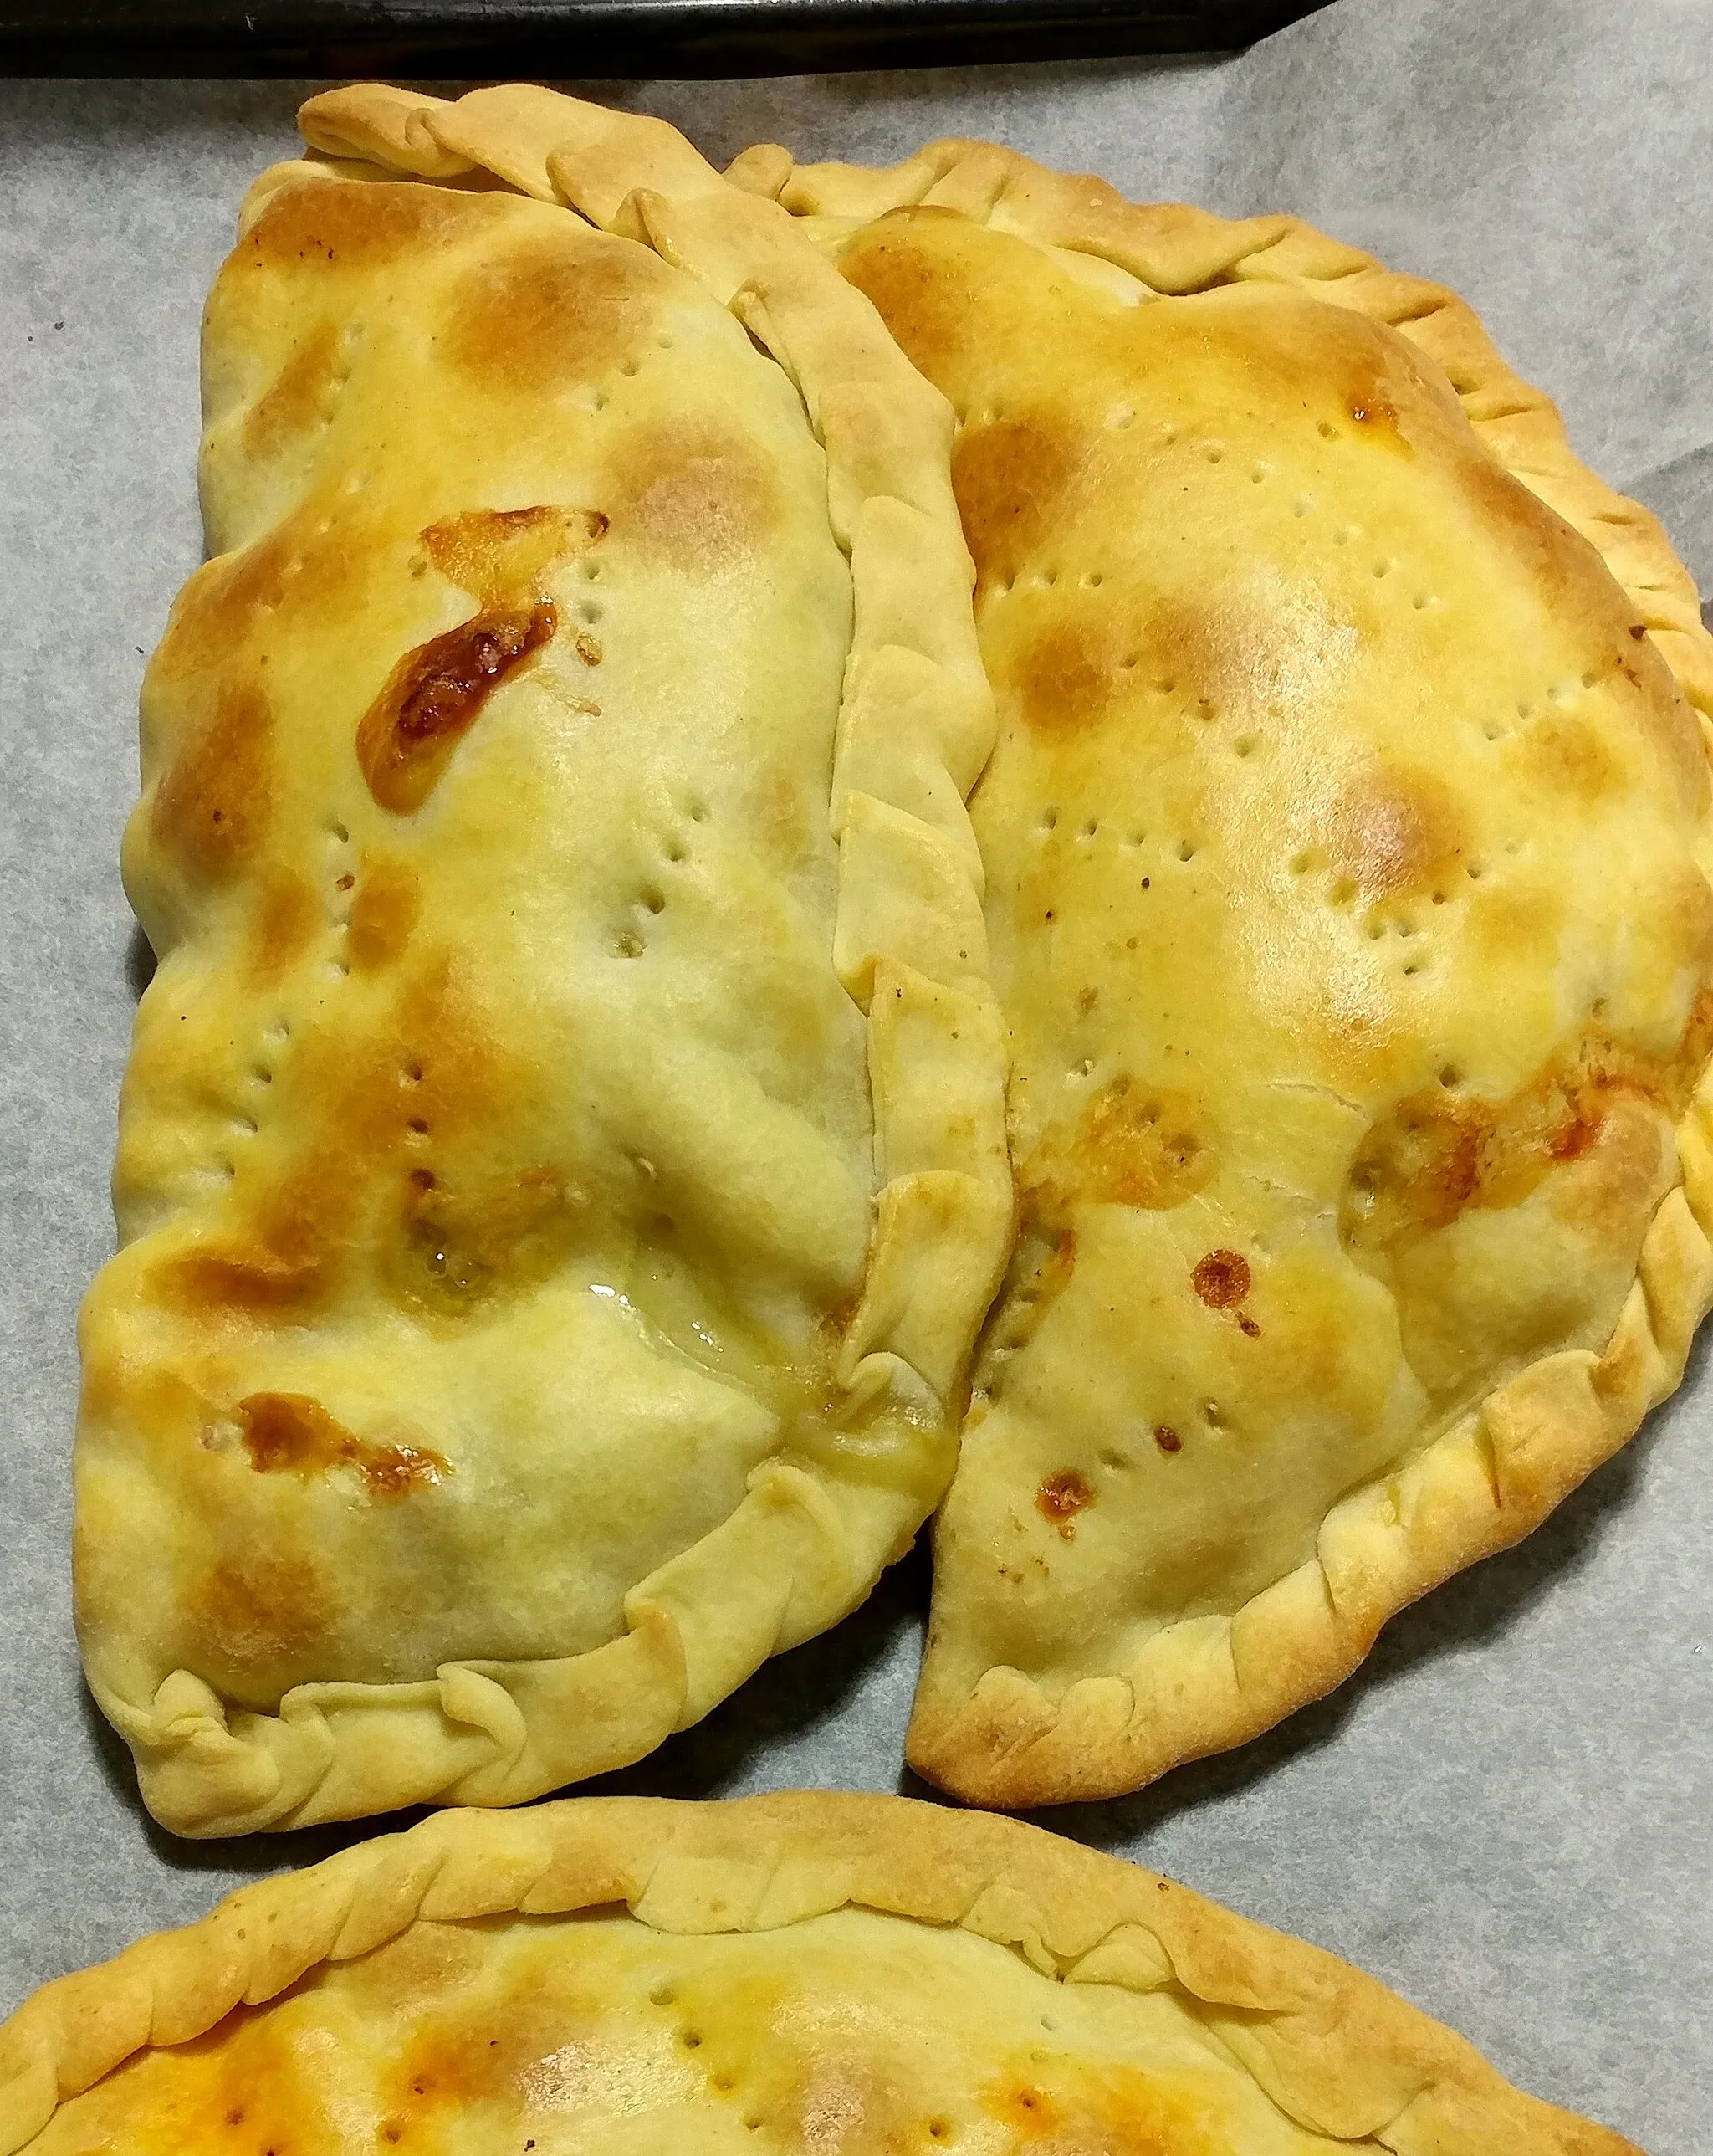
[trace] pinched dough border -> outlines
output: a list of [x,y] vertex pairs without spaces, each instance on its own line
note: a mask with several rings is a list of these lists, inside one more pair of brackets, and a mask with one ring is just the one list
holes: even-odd
[[[963,801],[991,750],[995,716],[971,616],[973,573],[950,486],[950,408],[901,357],[867,300],[849,288],[782,208],[729,186],[671,128],[526,86],[479,91],[454,104],[381,87],[358,87],[311,99],[300,116],[306,141],[343,162],[283,164],[261,177],[245,202],[246,222],[282,187],[495,177],[647,246],[709,288],[793,380],[827,459],[829,524],[851,567],[855,620],[839,717],[830,814],[839,849],[833,959],[845,987],[865,1012],[880,1188],[861,1301],[844,1341],[837,1377],[854,1404],[878,1400],[950,1472],[962,1367],[1005,1263],[1013,1228],[1001,1024],[988,980],[980,864]],[[142,1705],[95,1686],[99,1703],[134,1748],[149,1809],[177,1833],[211,1835],[349,1817],[417,1802],[508,1805],[634,1760],[705,1713],[770,1656],[818,1633],[857,1605],[913,1534],[937,1492],[835,1443],[813,1466],[765,1460],[730,1518],[629,1591],[623,1635],[592,1652],[554,1661],[449,1663],[422,1683],[300,1685],[270,1715],[236,1711],[192,1672],[174,1671]]]
[[321,1965],[357,1958],[422,1921],[443,1923],[622,1907],[658,1933],[700,1935],[771,1931],[846,1907],[876,1911],[905,1922],[962,1928],[1014,1952],[1047,1980],[1172,1994],[1290,2119],[1331,2139],[1412,2156],[1639,2156],[1622,2136],[1521,2094],[1458,2036],[1331,1954],[1245,1920],[1152,1873],[1010,1820],[951,1812],[902,1799],[819,1792],[699,1804],[648,1799],[575,1799],[508,1815],[443,1812],[403,1834],[369,1840],[307,1870],[246,1886],[195,1925],[145,1938],[106,1964],[49,1983],[0,2028],[0,2156],[24,2149],[64,2102],[141,2050],[201,2037],[238,2005],[262,2005]]
[[[1680,1383],[1695,1330],[1713,1301],[1713,1068],[1708,1068],[1676,1132],[1682,1179],[1660,1202],[1642,1243],[1638,1272],[1604,1355],[1572,1350],[1541,1358],[1408,1461],[1340,1502],[1322,1522],[1316,1557],[1229,1614],[1181,1620],[1151,1639],[1126,1675],[1080,1679],[1057,1701],[1013,1667],[990,1668],[962,1697],[937,1693],[931,1647],[906,1746],[910,1764],[967,1800],[1012,1807],[1115,1794],[1138,1788],[1180,1763],[1238,1745],[1339,1684],[1360,1665],[1387,1619],[1461,1568],[1521,1539],[1635,1431],[1644,1415]],[[1651,513],[1604,486],[1573,454],[1554,404],[1506,367],[1469,305],[1443,287],[1389,271],[1369,256],[1285,215],[1231,221],[1186,205],[1133,205],[1099,179],[1055,173],[1011,151],[976,141],[944,140],[886,171],[839,165],[797,167],[785,149],[762,145],[742,153],[726,177],[800,215],[864,222],[907,204],[937,205],[1038,244],[1103,258],[1161,295],[1187,295],[1245,279],[1278,282],[1393,328],[1445,372],[1476,434],[1496,459],[1601,555],[1700,716],[1704,742],[1713,746],[1713,639],[1703,626],[1694,583]]]

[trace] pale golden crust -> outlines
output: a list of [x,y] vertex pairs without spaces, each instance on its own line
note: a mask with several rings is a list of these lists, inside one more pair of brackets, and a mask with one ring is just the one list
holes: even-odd
[[[1243,1741],[1351,1673],[1388,1615],[1459,1568],[1524,1535],[1678,1383],[1693,1330],[1713,1298],[1713,1188],[1706,1164],[1713,1096],[1704,1076],[1675,1133],[1677,1160],[1634,1260],[1613,1242],[1631,1284],[1610,1335],[1545,1356],[1441,1425],[1433,1441],[1334,1504],[1313,1539],[1313,1553],[1240,1604],[1168,1622],[1114,1670],[1095,1603],[1057,1608],[1065,1633],[1079,1616],[1084,1644],[1042,1681],[1018,1666],[1054,1619],[1054,1588],[1028,1568],[1066,1568],[1080,1552],[1055,1550],[1051,1522],[1066,1537],[1088,1533],[1105,1467],[1124,1472],[1154,1448],[1108,1424],[1116,1450],[1029,1489],[1013,1491],[1008,1522],[998,1493],[972,1526],[968,1470],[941,1517],[941,1551],[971,1578],[980,1558],[1015,1585],[1014,1647],[981,1672],[980,1623],[938,1575],[936,1624],[910,1738],[912,1763],[968,1799],[1011,1806],[1117,1793],[1188,1758]],[[1106,278],[1121,302],[1242,288],[1293,291],[1384,323],[1435,364],[1414,383],[1378,349],[1354,361],[1326,347],[1326,365],[1380,370],[1413,416],[1398,425],[1433,434],[1432,380],[1443,369],[1475,434],[1491,454],[1597,550],[1634,609],[1628,635],[1652,640],[1705,723],[1713,706],[1713,643],[1701,626],[1693,588],[1652,516],[1603,487],[1573,459],[1552,406],[1509,372],[1464,304],[1282,217],[1232,223],[1190,208],[1129,205],[1101,182],[1056,175],[988,145],[944,141],[885,173],[840,167],[797,167],[772,148],[745,153],[730,175],[813,218],[828,250],[891,282],[881,305],[910,349],[909,324],[929,343],[967,299],[921,296],[932,259],[870,270],[889,230],[908,259],[913,215],[950,214],[1046,250],[1072,281]],[[1105,654],[1064,641],[1023,654],[1033,682],[1049,681],[1076,724],[1099,717]],[[1546,521],[1521,543],[1562,562],[1564,615],[1611,614],[1623,642],[1622,601],[1592,583]],[[1049,1257],[1023,1286],[1029,1309],[1001,1320],[989,1355],[1021,1352],[1069,1270]],[[1048,531],[1057,467],[1032,418],[1017,418],[1017,456],[1033,456],[1033,530]],[[1000,596],[1020,563],[1039,573],[999,487],[989,537]],[[1690,732],[1669,752],[1682,777],[1705,864],[1705,771]],[[991,368],[971,390],[972,408],[1004,399]],[[967,1434],[965,1460],[979,1471],[988,1432]],[[1345,422],[1387,417],[1357,393]],[[992,665],[1010,650],[998,628],[983,633]],[[1175,1458],[1183,1438],[1162,1419],[1158,1448]],[[1095,1365],[1118,1353],[1117,1334],[1084,1352]],[[1034,1176],[1051,1197],[1054,1163],[1041,1156]],[[1140,1291],[1108,1274],[1105,1301]],[[984,512],[982,482],[975,476],[967,514]],[[1202,1299],[1223,1314],[1227,1300],[1214,1281]],[[1651,678],[1646,693],[1663,712],[1671,699]],[[1177,656],[1192,669],[1208,647],[1192,643]],[[967,290],[1003,275],[997,256]],[[1387,927],[1382,902],[1369,932]],[[1090,817],[1107,804],[1089,790]]]
[[[435,146],[390,92],[315,100],[305,126],[342,114],[367,161],[280,167],[251,190],[240,249],[211,311],[204,502],[218,560],[182,602],[145,711],[150,790],[128,843],[128,875],[164,961],[141,1019],[118,1182],[131,1245],[90,1294],[79,1472],[79,1623],[95,1691],[134,1748],[151,1809],[178,1832],[213,1835],[433,1801],[506,1804],[635,1758],[720,1700],[764,1657],[837,1620],[906,1544],[950,1466],[944,1415],[1010,1232],[1001,1064],[963,794],[986,756],[992,716],[967,611],[970,572],[946,476],[946,413],[782,212],[727,188],[672,131],[536,92],[438,109],[511,173],[545,111],[597,226],[470,185],[463,154]],[[695,708],[660,652],[579,627],[552,644],[553,696],[530,688],[574,561],[640,548],[684,639],[721,636],[719,579],[750,542],[748,518],[805,578],[795,675],[762,650],[748,692],[779,711],[825,677],[834,762],[830,837],[798,829],[803,772],[736,762],[758,854],[727,853],[767,978],[704,1016],[715,976],[680,976],[708,1079],[654,1063],[617,1093],[607,1082],[631,1024],[620,1003],[592,1015],[583,1095],[528,1062],[566,1034],[498,1022],[457,942],[506,935],[502,828],[515,805],[558,848],[552,899],[603,856],[561,829],[538,736],[599,716],[591,685],[646,729],[649,693]],[[506,1158],[483,1105],[504,1108],[518,1145],[618,1149],[709,1248],[736,1235],[767,1275],[761,1295],[823,1307],[831,1415],[756,1455],[756,1436],[783,1399],[741,1405],[723,1379],[689,1404],[704,1316],[664,1306],[687,1343],[644,1354],[601,1332],[600,1274],[574,1339],[528,1314],[478,1368],[448,1368],[449,1296],[518,1265],[532,1293],[557,1294],[608,1194]],[[577,1578],[569,1652],[505,1592],[503,1545],[516,1552],[556,1358],[622,1404],[627,1430],[700,1429],[694,1460],[659,1461],[649,1527],[626,1439],[582,1507],[646,1557],[628,1578]],[[614,533],[587,508],[514,510],[574,454],[532,429],[584,371],[675,368],[674,338],[698,349],[758,457],[680,396],[615,485],[634,507]],[[450,584],[483,608],[483,644],[453,626],[394,670],[356,738],[369,795],[295,844],[259,821],[316,779],[318,700],[341,693],[312,634],[263,648],[281,603],[315,604],[354,652],[415,642],[419,599]],[[393,539],[372,503],[438,483],[439,463],[389,450],[385,398],[438,369],[474,388],[444,463],[486,507],[425,528],[414,583],[362,606],[369,554]],[[538,701],[507,776],[438,793],[421,849],[411,819],[443,767],[370,722],[427,693],[438,713],[470,670]],[[413,247],[423,257],[379,335],[403,335],[396,378],[308,315],[281,356],[258,330],[254,292],[311,257],[355,276]],[[681,763],[665,762],[639,823],[658,827],[607,958],[641,950],[667,900],[693,925],[708,834]],[[329,1285],[371,1237],[366,1149],[384,1143],[405,1190],[403,1238],[373,1229],[377,1265],[407,1272],[397,1312]],[[186,723],[249,637],[297,698],[289,760],[236,681],[187,752]],[[275,988],[316,963],[360,1013],[344,1035],[315,1009],[291,1035],[295,1107],[271,1067],[287,1053]],[[341,465],[305,496],[302,461],[358,395],[382,466]],[[725,1041],[761,1027],[745,1114],[698,1158],[702,1099],[733,1083]],[[393,1009],[377,1003],[419,921],[445,931],[454,956]],[[223,1114],[261,1166],[228,1204],[204,1152]],[[166,1617],[140,1612],[138,1584],[163,1568],[193,1588]],[[400,1569],[410,1523],[434,1507],[441,1558]],[[463,1522],[521,1475],[484,1557]],[[828,942],[790,973],[814,937],[820,846],[833,858]],[[409,173],[460,186],[399,185],[374,161],[393,121]],[[434,1148],[490,1193],[458,1218]],[[477,295],[432,343],[439,292],[461,277]],[[470,1609],[418,1592],[447,1564]],[[293,1507],[314,1517],[307,1543],[269,1540]],[[603,1399],[571,1394],[569,1413],[599,1435]],[[435,856],[431,829],[463,819],[455,855]],[[732,314],[785,372],[767,382]],[[796,539],[768,522],[795,490]],[[243,1343],[280,1312],[265,1357]],[[464,1452],[424,1426],[444,1413]],[[507,437],[484,449],[479,411]]]
[[[191,2044],[233,2010],[312,1990],[319,1970],[376,1958],[363,2018],[344,2032],[402,2055],[413,2032],[414,2008],[381,1950],[419,1928],[480,1927],[471,1952],[495,1953],[515,1912],[551,1935],[552,1917],[624,1907],[641,1930],[693,1938],[773,1935],[784,1966],[829,1912],[877,1911],[898,1928],[886,1953],[901,1971],[951,1930],[998,1943],[1037,1974],[1049,2010],[1059,1985],[1097,1987],[1105,2000],[1170,2000],[1276,2109],[1263,2143],[1208,2126],[1168,2145],[1218,2156],[1352,2143],[1424,2156],[1623,2156],[1631,2143],[1514,2091],[1462,2041],[1331,1955],[1253,1924],[1154,1876],[1012,1821],[961,1815],[890,1798],[791,1794],[702,1806],[636,1799],[573,1800],[503,1817],[450,1812],[294,1874],[242,1889],[197,1925],[145,1940],[107,1965],[49,1984],[0,2029],[0,2153],[43,2143],[61,2107],[74,2132],[79,2098],[141,2051]],[[951,2042],[982,2020],[980,1994],[935,2001]],[[696,2117],[718,2148],[724,2078],[712,2073]],[[174,2112],[181,2149],[218,2120]],[[823,1986],[859,1985],[862,1971],[834,1958]],[[337,2079],[339,2041],[321,2036],[319,2075]],[[1040,2133],[1039,2117],[1018,2112],[1017,2145]],[[840,2146],[881,2147],[874,2133]]]
[[777,146],[756,146],[733,162],[727,177],[807,215],[868,219],[907,203],[941,204],[1002,230],[1113,263],[1158,293],[1185,295],[1240,279],[1282,283],[1395,328],[1444,369],[1475,430],[1494,456],[1599,551],[1615,579],[1634,598],[1649,629],[1698,711],[1713,719],[1713,638],[1702,624],[1695,588],[1656,517],[1606,485],[1576,457],[1552,400],[1515,375],[1493,344],[1472,307],[1447,288],[1387,269],[1373,258],[1285,214],[1230,221],[1188,204],[1133,204],[1100,178],[1055,172],[1015,152],[978,141],[945,138],[891,169],[796,163]]

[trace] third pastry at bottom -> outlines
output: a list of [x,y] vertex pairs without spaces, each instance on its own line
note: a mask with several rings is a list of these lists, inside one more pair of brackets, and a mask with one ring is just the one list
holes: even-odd
[[106,1965],[49,1984],[0,2030],[0,2151],[136,2156],[369,2156],[393,2148],[443,2156],[691,2156],[691,2152],[1030,2152],[1044,2156],[1308,2156],[1353,2146],[1406,2156],[1623,2156],[1631,2143],[1516,2091],[1459,2038],[1334,1957],[1226,1912],[1171,1881],[1019,1823],[890,1798],[792,1793],[723,1804],[588,1799],[504,1815],[458,1810],[233,1895],[201,1923],[144,1940]]

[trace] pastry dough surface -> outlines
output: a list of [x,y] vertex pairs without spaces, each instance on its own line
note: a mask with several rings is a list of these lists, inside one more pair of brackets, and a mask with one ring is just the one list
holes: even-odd
[[[77,1471],[79,1622],[96,1697],[135,1746],[151,1806],[188,1833],[349,1815],[439,1796],[505,1803],[636,1757],[717,1702],[760,1661],[854,1607],[937,1498],[951,1465],[946,1402],[998,1270],[1009,1218],[996,1026],[985,984],[962,800],[990,724],[945,465],[945,411],[782,212],[729,190],[669,131],[623,121],[594,169],[663,181],[654,214],[681,223],[669,252],[507,191],[451,188],[347,162],[280,167],[259,183],[207,315],[203,500],[213,557],[177,602],[144,690],[144,793],[125,841],[126,885],[161,963],[139,1012],[115,1182],[123,1248],[90,1295]],[[887,663],[913,668],[920,710],[962,727],[959,778],[913,734],[905,757],[938,772],[937,827],[913,814],[885,712],[859,726],[843,699]],[[897,1317],[931,1244],[923,1224],[948,1226],[926,1311]],[[732,312],[733,264],[772,310],[772,351]],[[885,442],[826,414],[884,393],[892,410]],[[832,814],[836,748],[854,733],[867,753]],[[939,883],[902,886],[898,863],[930,862]],[[553,100],[598,136],[612,116]]]
[[201,1925],[145,1942],[110,1965],[49,1987],[0,2030],[1,2148],[38,2156],[364,2155],[392,2148],[447,2156],[770,2150],[849,2156],[947,2148],[982,2156],[1326,2156],[1351,2146],[1428,2156],[1620,2156],[1628,2143],[1512,2091],[1460,2041],[1333,1958],[1237,1918],[1161,1879],[1021,1826],[890,1799],[813,1795],[700,1806],[596,1799],[510,1816],[450,1814],[305,1872],[243,1891]]
[[[800,211],[960,418],[953,463],[1000,736],[971,806],[984,864],[995,983],[1011,1029],[1010,1127],[1022,1230],[978,1362],[958,1473],[936,1526],[935,1615],[910,1747],[914,1765],[968,1799],[1014,1805],[1116,1792],[1254,1732],[1346,1675],[1400,1602],[1530,1527],[1672,1386],[1709,1287],[1705,1142],[1695,1098],[1713,1040],[1713,937],[1702,707],[1713,708],[1705,638],[1658,526],[1579,472],[1543,399],[1507,377],[1464,309],[1282,218],[1233,227],[1191,211],[1143,209],[985,146],[946,143],[888,173],[790,166],[757,150],[735,172]],[[1610,568],[1547,499],[1612,550]]]

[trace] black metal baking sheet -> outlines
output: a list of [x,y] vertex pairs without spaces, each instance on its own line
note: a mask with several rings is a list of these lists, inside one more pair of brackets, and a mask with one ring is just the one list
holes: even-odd
[[7,75],[469,78],[526,74],[579,79],[746,76],[873,68],[1234,49],[1254,43],[1324,5],[1326,0],[0,0],[0,73]]

